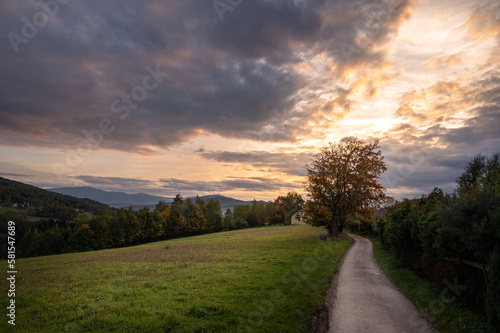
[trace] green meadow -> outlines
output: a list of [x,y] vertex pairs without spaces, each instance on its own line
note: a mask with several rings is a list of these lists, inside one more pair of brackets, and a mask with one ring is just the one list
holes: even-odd
[[[16,329],[7,324],[6,309],[8,304],[6,279],[2,279],[1,306],[4,310],[0,331],[39,332],[275,332],[309,332],[315,311],[321,307],[335,270],[352,241],[347,235],[330,241],[319,240],[320,229],[307,226],[281,226],[250,229],[183,238],[118,249],[21,259],[16,262]],[[7,262],[2,260],[1,264],[7,272]]]

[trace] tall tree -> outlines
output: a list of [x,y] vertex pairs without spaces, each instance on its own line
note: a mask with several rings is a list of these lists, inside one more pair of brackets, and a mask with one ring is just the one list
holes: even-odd
[[377,209],[377,205],[386,199],[385,189],[378,181],[379,176],[387,169],[381,153],[378,140],[370,143],[353,137],[348,137],[342,139],[338,142],[323,148],[314,157],[310,165],[306,165],[307,177],[306,188],[312,200],[308,206],[310,210],[319,210],[323,206],[330,214],[330,220],[315,221],[311,220],[310,224],[325,226],[333,237],[343,230],[347,217],[355,213],[368,217]]
[[125,237],[127,221],[127,217],[124,209],[120,209],[115,217],[111,219],[109,224],[111,232],[111,236],[113,247],[118,247],[122,246],[125,242]]
[[[486,284],[489,285],[488,273],[486,268],[491,254],[495,251],[500,251],[497,247],[500,241],[500,152],[488,157],[480,154],[475,156],[467,165],[462,175],[457,178],[457,189],[448,199],[448,203],[442,206],[439,213],[442,224],[440,228],[440,236],[448,242],[441,242],[440,250],[443,256],[453,255],[462,258],[471,259],[478,262],[481,266]],[[497,299],[500,309],[500,294]]]
[[187,230],[187,222],[183,215],[181,211],[182,201],[172,204],[170,209],[170,213],[166,222],[168,236],[173,238],[177,237],[184,236]]
[[280,196],[274,200],[274,210],[273,223],[276,224],[280,224],[284,223],[285,219],[285,214],[286,210],[283,196]]
[[305,204],[305,202],[301,195],[295,192],[288,192],[288,193],[284,198],[283,196],[283,201],[285,206],[285,210],[288,211],[299,208],[303,208]]
[[156,204],[155,211],[156,211],[160,213],[161,213],[167,209],[168,209],[168,205],[164,200],[160,200],[157,205]]
[[234,219],[233,214],[230,208],[227,208],[227,209],[224,216],[223,225],[223,230],[232,230],[234,227]]
[[104,249],[108,248],[112,245],[112,241],[111,232],[109,228],[109,225],[111,218],[107,210],[106,210],[99,216],[93,217],[88,224],[93,234],[94,242],[94,248],[99,249]]
[[187,222],[188,224],[188,232],[192,234],[201,233],[205,233],[207,230],[207,222],[205,217],[201,209],[198,204],[193,205],[193,209],[189,219]]
[[210,198],[210,200],[205,204],[204,209],[204,214],[207,221],[208,229],[211,232],[217,232],[222,230],[222,222],[223,224],[222,211],[221,206],[219,201]]
[[249,213],[251,209],[251,205],[247,204],[237,204],[233,209],[233,215],[235,223],[240,223],[241,226],[241,221],[245,221],[246,223],[247,216]]
[[264,223],[268,225],[270,225],[273,223],[274,211],[275,211],[274,202],[270,201],[269,201],[265,204],[264,209]]

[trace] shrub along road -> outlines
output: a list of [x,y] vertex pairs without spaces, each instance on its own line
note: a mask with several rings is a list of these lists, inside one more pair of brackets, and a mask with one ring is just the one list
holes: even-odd
[[431,332],[437,332],[418,312],[415,308],[391,283],[385,276],[374,259],[372,243],[368,239],[355,235],[347,234],[356,241],[346,254],[338,273],[338,286],[330,301],[333,306],[330,315],[330,332],[340,333],[355,332],[382,332],[386,333],[395,332],[418,332],[422,333]]

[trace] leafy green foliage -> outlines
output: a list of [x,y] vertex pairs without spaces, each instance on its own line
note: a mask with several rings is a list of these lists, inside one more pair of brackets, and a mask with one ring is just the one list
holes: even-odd
[[291,212],[292,210],[305,207],[305,202],[301,195],[295,192],[288,192],[286,196],[279,196],[274,202],[274,213],[270,213],[273,211],[269,205],[266,210],[268,212],[266,213],[272,215],[268,223],[273,224],[290,224],[291,220]]
[[[490,323],[496,327],[500,327],[500,244],[497,243],[489,258],[489,266],[488,277],[489,281],[487,298],[486,299],[486,305],[487,313]],[[490,214],[490,218],[493,224],[496,233],[497,239],[500,239],[500,208],[498,208]]]
[[492,212],[500,206],[500,155],[496,154],[489,158],[479,154],[468,163],[463,174],[457,178],[458,187],[456,192],[450,196],[440,212],[440,218],[442,222],[441,242],[442,246],[442,254],[446,255],[451,253],[477,261],[484,267],[495,244],[499,243],[500,239],[496,233],[490,217]]
[[[398,290],[408,298],[435,328],[444,333],[465,332],[494,332],[494,328],[486,323],[484,316],[475,312],[468,310],[456,302],[451,301],[454,299],[453,292],[446,287],[441,289],[435,285],[421,277],[402,265],[400,261],[391,253],[385,250],[378,239],[373,239],[374,250],[374,254],[378,263],[385,273],[392,281]],[[418,332],[417,327],[414,331]]]
[[384,215],[376,218],[372,222],[382,244],[394,254],[404,264],[410,266],[434,281],[443,279],[436,265],[444,258],[450,258],[458,262],[469,261],[469,267],[480,267],[482,275],[461,268],[462,279],[468,279],[478,288],[477,292],[471,292],[463,301],[475,305],[477,297],[484,303],[484,295],[487,289],[486,310],[492,323],[498,325],[500,316],[500,290],[498,286],[500,282],[499,260],[500,228],[500,153],[489,157],[480,154],[474,157],[467,165],[462,175],[457,178],[457,188],[454,193],[446,195],[439,189],[435,188],[432,193],[417,200],[404,200],[386,209]]
[[[165,202],[160,201],[152,212],[145,208],[139,211],[121,209],[110,214],[106,209],[102,214],[90,217],[85,214],[80,214],[75,216],[76,221],[72,223],[61,221],[49,220],[39,222],[25,230],[26,237],[20,240],[19,251],[20,257],[25,257],[113,248],[134,245],[168,239],[221,231],[268,225],[276,220],[276,210],[273,202],[264,203],[255,201],[250,205],[246,204],[235,206],[234,212],[229,209],[222,215],[220,203],[212,198],[208,201],[198,197],[193,201],[189,198],[185,199],[178,193],[170,207]],[[290,205],[301,202],[301,196],[291,191],[286,197]]]
[[371,220],[363,218],[363,217],[357,214],[347,219],[346,226],[347,229],[355,233],[363,235],[373,235],[374,231],[373,226]]
[[[381,202],[386,201],[385,189],[378,181],[379,176],[387,170],[377,140],[372,143],[368,143],[354,137],[347,137],[334,144],[325,147],[315,156],[310,164],[306,165],[307,179],[306,188],[311,198],[309,205],[310,218],[309,223],[326,227],[331,235],[335,236],[342,231],[348,218],[357,214],[367,218],[371,216]],[[316,220],[317,215],[322,217],[324,209],[328,211],[329,220]],[[310,206],[319,206],[318,208]]]
[[489,261],[489,271],[488,273],[490,285],[489,283],[488,294],[486,300],[486,310],[489,320],[492,325],[496,327],[500,327],[500,246],[497,246],[490,256]]

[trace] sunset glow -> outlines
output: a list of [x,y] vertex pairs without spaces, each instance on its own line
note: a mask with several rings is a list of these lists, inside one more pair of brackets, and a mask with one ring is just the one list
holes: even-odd
[[[76,0],[61,6],[52,17],[35,1],[16,2],[0,1],[0,57],[0,176],[43,187],[90,186],[100,189],[167,196],[221,194],[235,198],[270,200],[289,191],[303,192],[304,166],[321,147],[349,135],[365,140],[379,139],[388,169],[382,180],[388,195],[414,197],[431,191],[435,185],[450,193],[466,163],[477,153],[490,154],[500,151],[500,4],[497,0],[471,1],[444,1],[380,0],[370,2],[345,0],[315,1],[245,1],[219,16],[211,1],[183,0],[174,1],[122,2],[104,0],[97,6]],[[23,27],[39,11],[49,20],[28,38],[29,27]]]

